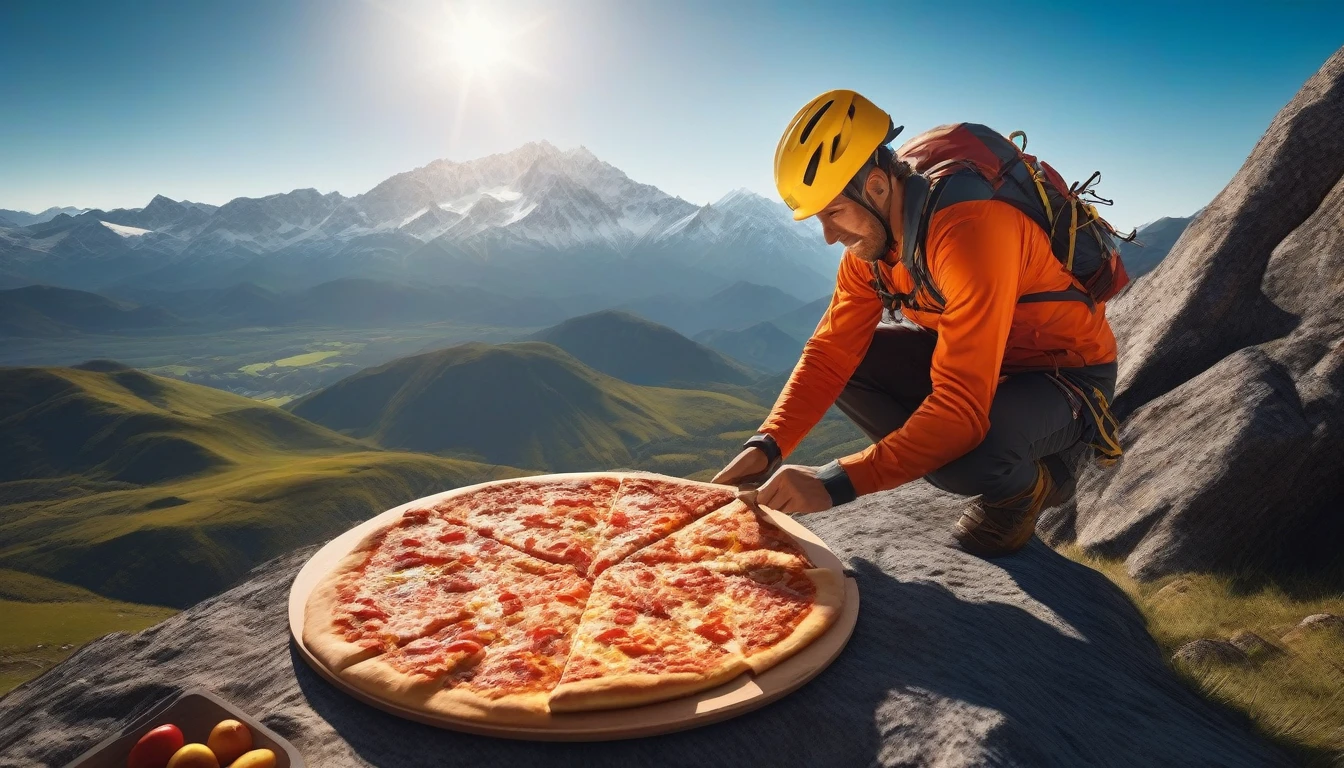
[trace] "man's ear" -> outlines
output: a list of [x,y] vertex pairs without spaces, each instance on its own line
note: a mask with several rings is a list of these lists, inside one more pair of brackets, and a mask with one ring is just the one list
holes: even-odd
[[880,210],[887,204],[891,186],[890,180],[886,172],[879,168],[874,167],[870,170],[865,183],[865,191]]

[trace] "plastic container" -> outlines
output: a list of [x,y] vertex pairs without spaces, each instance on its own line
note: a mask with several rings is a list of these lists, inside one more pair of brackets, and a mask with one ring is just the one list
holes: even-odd
[[183,692],[175,698],[167,700],[68,764],[66,768],[125,768],[130,750],[145,733],[158,726],[171,723],[180,728],[187,743],[205,743],[212,728],[221,720],[234,719],[244,723],[252,732],[254,749],[267,748],[275,752],[277,768],[306,768],[303,759],[293,746],[249,715],[215,695],[203,689],[190,689]]

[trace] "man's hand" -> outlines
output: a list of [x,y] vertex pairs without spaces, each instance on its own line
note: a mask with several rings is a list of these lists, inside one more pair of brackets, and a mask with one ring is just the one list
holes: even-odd
[[832,505],[830,495],[826,488],[817,477],[817,468],[797,465],[784,465],[757,491],[757,503],[788,514],[805,514],[829,509]]
[[756,479],[769,468],[769,460],[766,454],[761,448],[751,447],[743,450],[711,480],[712,484],[739,485],[747,481]]

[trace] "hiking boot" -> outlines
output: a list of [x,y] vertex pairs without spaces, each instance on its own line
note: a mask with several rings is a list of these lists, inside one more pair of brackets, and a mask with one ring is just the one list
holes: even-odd
[[1076,476],[1073,471],[1076,461],[1077,453],[1070,450],[1042,458],[1040,462],[1044,466],[1050,477],[1052,487],[1041,505],[1041,510],[1048,509],[1059,506],[1071,500],[1076,492]]
[[956,524],[953,535],[964,551],[985,558],[1010,554],[1019,550],[1029,542],[1034,534],[1037,517],[1051,499],[1066,493],[1065,500],[1072,495],[1072,491],[1056,487],[1051,474],[1039,461],[1037,482],[1021,494],[999,502],[987,502],[981,497],[973,500],[963,512]]

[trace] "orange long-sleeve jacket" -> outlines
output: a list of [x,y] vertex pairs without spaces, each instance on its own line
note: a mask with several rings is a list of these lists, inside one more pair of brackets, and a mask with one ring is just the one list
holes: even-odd
[[[956,203],[937,212],[930,219],[925,247],[929,274],[946,301],[942,313],[902,310],[908,320],[939,333],[931,363],[932,392],[901,428],[863,451],[839,459],[858,495],[894,488],[937,469],[979,445],[989,429],[989,410],[1001,376],[1015,372],[1103,364],[1116,360],[1116,344],[1101,303],[1092,308],[1080,300],[1017,304],[1023,294],[1069,289],[1076,282],[1054,256],[1044,231],[1017,209],[1000,201],[979,200]],[[772,436],[787,457],[835,401],[866,354],[883,309],[871,281],[871,265],[846,253],[840,266],[831,302],[760,431]],[[894,249],[880,265],[887,288],[899,294],[912,290],[914,282]],[[929,306],[930,298],[920,294],[920,306]]]

